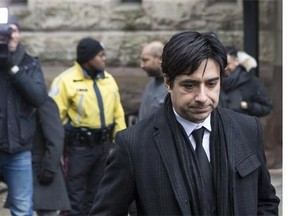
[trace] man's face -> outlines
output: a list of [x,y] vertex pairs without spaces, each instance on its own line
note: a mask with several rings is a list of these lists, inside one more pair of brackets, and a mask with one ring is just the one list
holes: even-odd
[[143,48],[141,55],[141,61],[140,66],[143,70],[147,72],[147,75],[153,77],[157,76],[161,76],[162,75],[161,68],[161,60],[159,57],[155,57],[153,56],[148,48]]
[[14,24],[11,24],[9,25],[12,30],[11,38],[9,39],[8,46],[10,52],[15,52],[20,41],[20,35],[18,27]]
[[[195,123],[199,123],[204,121],[214,109],[218,105],[220,90],[220,69],[218,64],[212,59],[208,59],[203,61],[199,67],[196,71],[189,75],[180,75],[175,78],[173,85],[169,85],[169,81],[167,79],[164,74],[165,83],[171,87],[168,90],[171,96],[172,103],[174,108],[179,115],[184,118]],[[206,60],[208,65],[205,68]]]
[[104,71],[106,64],[106,62],[105,51],[103,50],[101,51],[92,59],[88,62],[88,66],[90,70],[95,71]]
[[227,65],[225,69],[225,76],[227,76],[231,75],[236,68],[239,64],[239,62],[237,58],[233,56],[229,55],[227,55]]

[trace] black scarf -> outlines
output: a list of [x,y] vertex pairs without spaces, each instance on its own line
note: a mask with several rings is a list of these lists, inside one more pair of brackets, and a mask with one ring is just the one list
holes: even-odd
[[[166,117],[170,126],[171,132],[177,151],[181,166],[183,177],[186,183],[187,190],[190,195],[191,209],[192,215],[209,215],[206,205],[209,205],[204,198],[205,190],[198,166],[196,160],[196,156],[190,141],[183,128],[177,120],[173,111],[170,95],[169,93],[164,100],[164,108]],[[212,131],[210,135],[210,149],[213,178],[216,195],[215,194],[216,202],[216,215],[226,216],[234,215],[233,204],[233,197],[232,193],[233,183],[232,179],[233,169],[229,168],[227,149],[227,145],[225,141],[225,132],[223,129],[221,118],[217,109],[212,112],[211,121]]]

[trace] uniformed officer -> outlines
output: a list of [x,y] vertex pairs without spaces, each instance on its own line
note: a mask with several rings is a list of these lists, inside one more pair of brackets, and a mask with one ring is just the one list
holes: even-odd
[[126,127],[124,113],[120,100],[119,90],[116,82],[112,75],[105,70],[105,53],[103,45],[98,41],[91,38],[84,38],[79,43],[77,47],[77,58],[73,66],[63,72],[53,80],[49,94],[55,101],[59,108],[60,116],[65,126],[66,136],[67,170],[67,187],[72,209],[67,215],[88,215],[99,183],[104,173],[105,161],[108,154],[111,141],[116,133]]

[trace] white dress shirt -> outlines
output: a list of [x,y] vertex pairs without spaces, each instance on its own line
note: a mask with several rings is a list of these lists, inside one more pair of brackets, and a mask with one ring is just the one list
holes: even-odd
[[174,108],[173,108],[177,121],[181,124],[190,140],[195,151],[196,145],[193,135],[192,137],[192,132],[197,129],[204,127],[205,129],[202,144],[205,151],[208,159],[210,163],[210,150],[209,145],[210,141],[211,125],[210,121],[211,115],[210,115],[201,123],[197,124],[193,122],[187,120],[183,118],[178,114],[177,113]]

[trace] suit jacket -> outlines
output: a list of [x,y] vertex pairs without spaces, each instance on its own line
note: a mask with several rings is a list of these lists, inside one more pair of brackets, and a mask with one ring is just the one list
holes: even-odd
[[[164,110],[160,109],[156,114],[117,134],[115,142],[115,150],[108,156],[106,171],[98,190],[91,215],[127,215],[127,211],[130,204],[134,199],[136,200],[138,215],[191,215],[191,208],[184,180],[181,173],[181,167],[178,160],[175,146],[171,134],[169,133],[170,129],[164,114]],[[224,128],[228,145],[229,165],[233,171],[233,202],[235,215],[278,215],[278,209],[279,199],[275,194],[275,190],[270,181],[270,176],[265,164],[264,147],[262,137],[262,131],[259,120],[256,118],[218,107],[219,111],[224,124]]]

